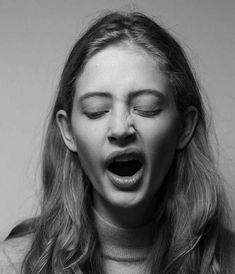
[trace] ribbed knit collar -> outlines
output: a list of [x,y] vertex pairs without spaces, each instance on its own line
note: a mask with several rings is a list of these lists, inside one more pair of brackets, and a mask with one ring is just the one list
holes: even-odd
[[131,229],[122,228],[114,225],[110,223],[106,220],[94,209],[94,215],[96,227],[98,234],[100,242],[102,253],[105,257],[113,260],[120,261],[141,261],[146,259],[148,252],[152,245],[153,235],[153,222],[143,226],[137,228]]

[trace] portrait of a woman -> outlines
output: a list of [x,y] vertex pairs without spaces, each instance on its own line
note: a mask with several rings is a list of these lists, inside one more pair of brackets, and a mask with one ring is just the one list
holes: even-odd
[[96,273],[129,274],[133,273],[192,274],[224,274],[235,273],[235,237],[229,225],[229,214],[221,176],[215,164],[208,129],[207,111],[201,94],[200,87],[182,47],[168,31],[149,17],[141,13],[133,12],[111,12],[97,19],[79,39],[73,47],[62,72],[56,99],[52,108],[45,141],[42,162],[42,180],[43,196],[40,215],[16,226],[0,246],[1,273],[85,273]]

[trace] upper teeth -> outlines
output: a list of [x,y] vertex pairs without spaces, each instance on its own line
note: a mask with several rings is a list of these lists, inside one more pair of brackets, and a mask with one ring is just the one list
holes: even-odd
[[124,162],[132,160],[134,160],[136,159],[132,156],[121,156],[116,159],[115,160],[115,161],[120,162]]

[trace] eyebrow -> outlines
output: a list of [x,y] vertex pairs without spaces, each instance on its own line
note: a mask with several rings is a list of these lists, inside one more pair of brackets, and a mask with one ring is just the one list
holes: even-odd
[[[143,95],[150,94],[148,95],[153,95],[160,98],[160,99],[165,100],[167,96],[158,90],[152,89],[141,89],[139,90],[134,90],[129,93],[128,96],[131,99],[135,97],[137,97]],[[106,92],[101,92],[97,91],[95,92],[90,92],[83,95],[79,98],[80,103],[81,102],[89,98],[96,97],[111,98],[112,96],[110,93]]]
[[159,91],[160,90],[150,89],[140,89],[142,90],[137,90],[131,91],[129,95],[130,99],[134,98],[132,97],[137,97],[143,95],[155,95],[153,96],[158,97],[163,100],[166,99],[166,95]]
[[89,98],[95,97],[99,97],[110,98],[112,97],[111,94],[110,94],[107,92],[100,92],[96,91],[98,92],[90,92],[83,95],[79,98],[80,103],[81,102]]

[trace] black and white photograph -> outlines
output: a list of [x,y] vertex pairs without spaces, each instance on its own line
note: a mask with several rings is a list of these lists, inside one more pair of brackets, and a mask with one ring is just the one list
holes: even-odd
[[118,1],[106,0],[0,0],[0,129],[0,274],[235,274],[235,268],[235,70],[235,0],[145,0],[122,0]]

